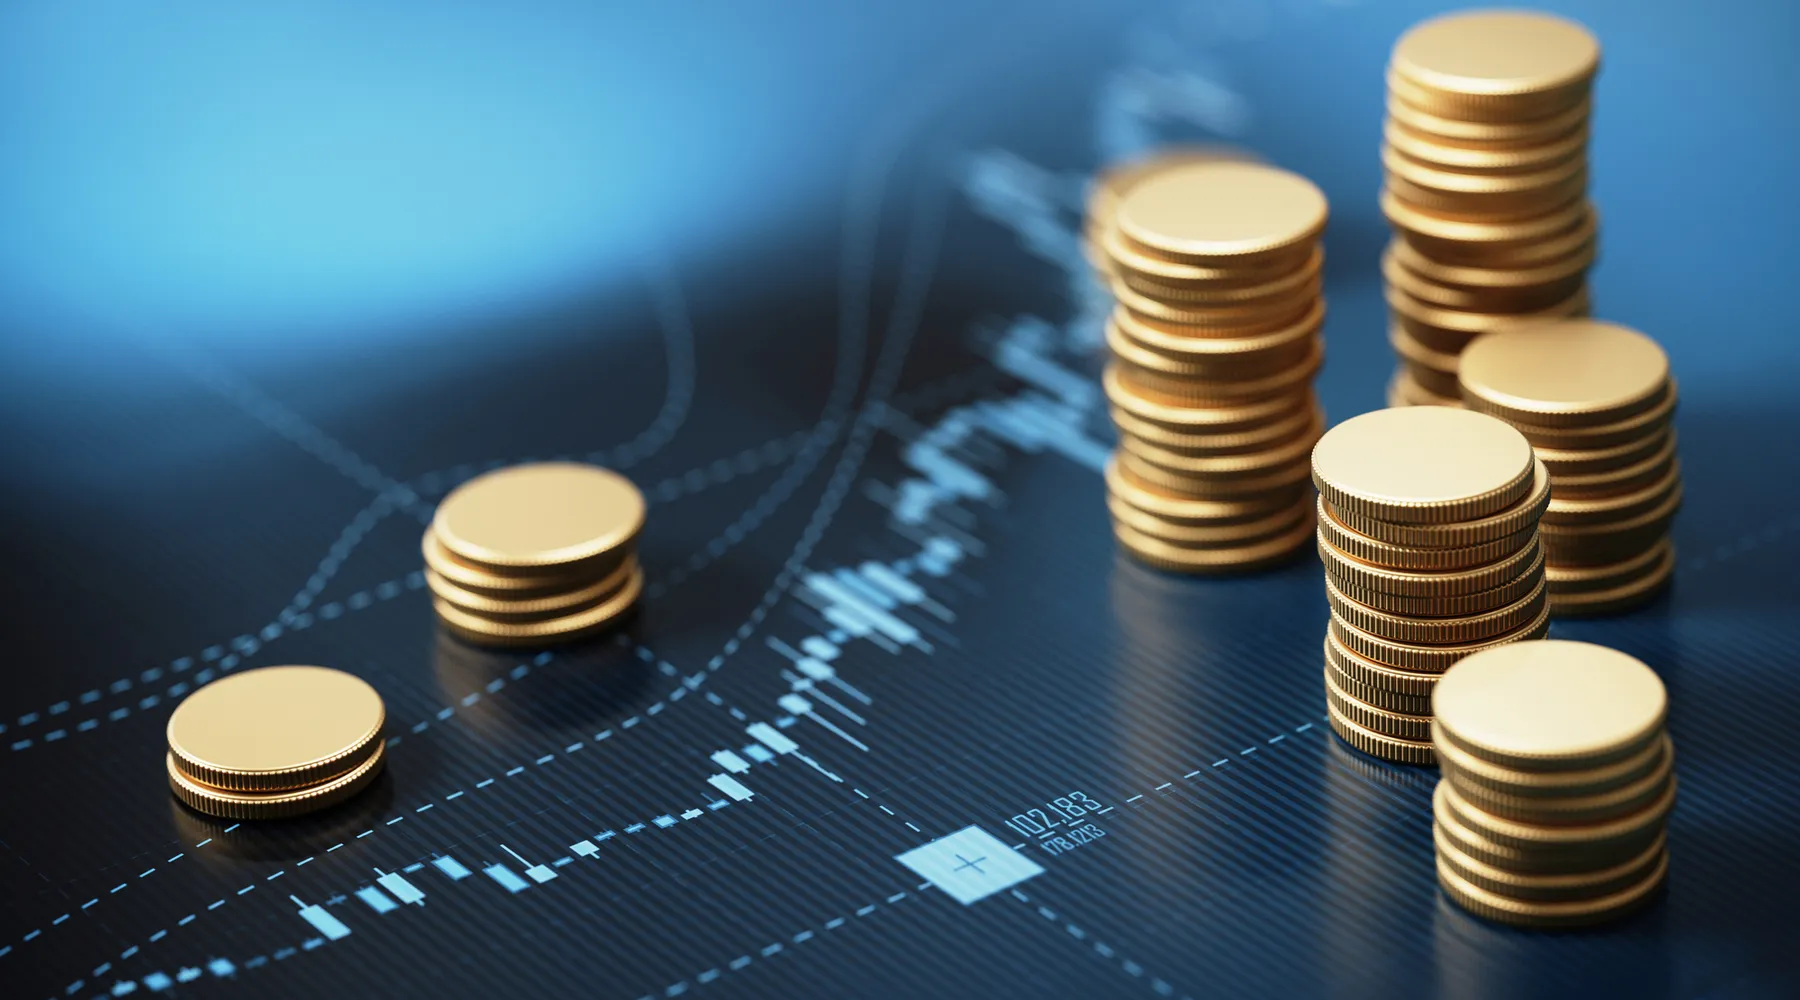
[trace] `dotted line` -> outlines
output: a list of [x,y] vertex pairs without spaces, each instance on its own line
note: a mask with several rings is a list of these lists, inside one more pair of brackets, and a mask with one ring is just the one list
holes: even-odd
[[[1035,905],[1035,913],[1053,924],[1060,923],[1068,935],[1076,940],[1088,943],[1095,954],[1115,965],[1129,976],[1145,982],[1151,990],[1160,996],[1171,997],[1176,996],[1176,990],[1171,984],[1161,978],[1147,975],[1144,967],[1139,963],[1125,957],[1112,947],[1087,932],[1072,922],[1066,921],[1050,908],[1043,905]],[[1028,896],[1020,890],[1012,889],[1009,894],[1025,905],[1034,905]],[[1181,1000],[1192,1000],[1191,996],[1182,993]]]

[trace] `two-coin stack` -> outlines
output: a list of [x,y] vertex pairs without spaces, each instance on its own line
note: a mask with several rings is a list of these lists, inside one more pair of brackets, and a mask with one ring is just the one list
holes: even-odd
[[1520,433],[1496,418],[1465,410],[1417,407],[1380,410],[1355,417],[1325,433],[1314,450],[1311,467],[1319,491],[1317,540],[1331,616],[1325,643],[1325,688],[1331,726],[1350,745],[1391,762],[1432,764],[1431,696],[1440,678],[1453,663],[1479,650],[1547,635],[1549,617],[1537,524],[1550,499],[1549,475]]
[[1650,899],[1668,871],[1665,825],[1676,795],[1672,745],[1665,731],[1667,692],[1652,670],[1627,654],[1592,644],[1553,640],[1488,650],[1465,659],[1447,672],[1434,693],[1433,740],[1443,775],[1433,800],[1438,882],[1453,900],[1480,916],[1507,923],[1543,927],[1595,923],[1622,915]]
[[210,815],[237,820],[285,818],[324,808],[350,797],[371,782],[384,766],[384,702],[371,686],[351,674],[316,666],[277,666],[244,671],[199,688],[176,708],[167,726],[166,769],[173,793],[190,807]]
[[1602,613],[1626,608],[1652,598],[1671,577],[1676,559],[1668,533],[1683,494],[1671,420],[1677,397],[1666,354],[1653,340],[1630,328],[1591,320],[1553,320],[1514,326],[1477,338],[1463,354],[1460,381],[1465,405],[1508,421],[1528,438],[1551,474],[1553,497],[1539,527],[1553,616]]
[[484,474],[458,487],[441,503],[422,543],[434,605],[441,624],[465,640],[481,645],[545,645],[586,636],[610,626],[634,606],[644,586],[635,545],[645,520],[645,499],[630,481],[609,470],[577,463],[553,462],[519,465]]
[[1599,64],[1599,45],[1582,25],[1531,11],[1492,10],[1457,13],[1425,21],[1400,37],[1388,68],[1388,114],[1384,128],[1382,210],[1396,231],[1382,262],[1391,314],[1390,341],[1401,362],[1388,389],[1389,405],[1457,405],[1457,357],[1472,337],[1516,319],[1585,315],[1588,308],[1586,275],[1597,254],[1597,216],[1586,198],[1589,95]]
[[1323,360],[1320,234],[1328,218],[1325,197],[1309,180],[1276,168],[1253,163],[1173,161],[1140,176],[1118,197],[1112,223],[1093,227],[1105,253],[1116,306],[1105,331],[1112,358],[1103,380],[1121,443],[1106,473],[1116,538],[1124,549],[1152,566],[1184,572],[1245,570],[1282,560],[1298,550],[1313,531],[1307,457],[1324,424],[1310,385]]

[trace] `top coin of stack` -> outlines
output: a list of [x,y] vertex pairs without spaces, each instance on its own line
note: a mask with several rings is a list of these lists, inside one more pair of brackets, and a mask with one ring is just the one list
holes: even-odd
[[1087,196],[1082,247],[1084,255],[1102,281],[1109,281],[1113,272],[1112,263],[1105,250],[1106,234],[1116,223],[1118,205],[1125,195],[1141,181],[1160,172],[1181,166],[1219,162],[1255,162],[1255,157],[1248,152],[1224,145],[1184,145],[1159,149],[1141,158],[1110,164],[1094,177]]
[[585,464],[555,462],[519,465],[484,474],[458,487],[441,503],[422,543],[436,613],[445,628],[478,645],[542,645],[579,638],[608,627],[633,607],[644,586],[635,545],[645,519],[645,499],[632,483],[614,472]]
[[1672,745],[1665,731],[1667,696],[1662,683],[1647,666],[1626,654],[1588,643],[1551,640],[1483,651],[1458,663],[1440,680],[1433,697],[1433,739],[1443,774],[1434,801],[1438,877],[1447,895],[1474,914],[1502,922],[1531,926],[1563,926],[1601,922],[1621,915],[1647,901],[1664,879],[1668,862],[1664,831],[1676,795]]
[[1588,30],[1569,20],[1531,11],[1491,10],[1456,13],[1426,21],[1401,36],[1393,51],[1387,75],[1388,97],[1382,156],[1385,180],[1380,203],[1396,234],[1381,262],[1391,314],[1390,341],[1402,362],[1389,389],[1389,403],[1457,405],[1457,357],[1472,337],[1514,319],[1585,315],[1588,309],[1586,274],[1597,255],[1597,217],[1586,197],[1589,93],[1599,66],[1599,46]]
[[1671,418],[1677,401],[1666,353],[1649,337],[1620,325],[1588,320],[1554,320],[1512,326],[1476,339],[1463,354],[1460,383],[1466,406],[1506,420],[1526,436],[1550,472],[1554,496],[1540,526],[1552,612],[1556,616],[1604,613],[1646,602],[1671,578],[1676,558],[1668,533],[1683,495]]
[[1430,764],[1435,758],[1430,737],[1432,692],[1446,669],[1476,651],[1548,634],[1548,610],[1537,524],[1550,500],[1549,475],[1518,431],[1484,414],[1444,408],[1397,408],[1359,415],[1328,431],[1313,450],[1312,465],[1318,500],[1318,541],[1331,617],[1325,644],[1325,686],[1331,725],[1346,742],[1363,751],[1399,763]]
[[1176,162],[1140,178],[1119,198],[1114,224],[1099,228],[1117,303],[1105,331],[1113,357],[1103,379],[1121,444],[1106,473],[1115,534],[1123,548],[1150,565],[1181,572],[1216,572],[1258,567],[1286,558],[1302,546],[1313,530],[1306,458],[1324,423],[1310,386],[1323,358],[1320,237],[1329,211],[1322,193],[1306,179],[1274,167],[1242,162]]
[[285,818],[324,808],[350,797],[371,782],[383,767],[385,707],[378,693],[363,680],[340,671],[314,666],[277,666],[240,672],[200,688],[178,706],[168,722],[166,768],[172,791],[188,806],[213,816],[241,820]]

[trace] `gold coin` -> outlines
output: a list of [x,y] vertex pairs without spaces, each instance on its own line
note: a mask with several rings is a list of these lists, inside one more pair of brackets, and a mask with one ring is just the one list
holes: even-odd
[[[1414,618],[1452,619],[1495,613],[1530,596],[1533,591],[1543,585],[1543,556],[1539,548],[1535,557],[1518,576],[1505,583],[1489,589],[1465,594],[1424,596],[1402,595],[1366,588],[1327,572],[1330,585],[1337,593],[1355,604],[1386,614]],[[1354,621],[1354,616],[1346,615],[1347,620]]]
[[1414,381],[1435,395],[1445,395],[1454,394],[1457,389],[1456,377],[1454,371],[1444,371],[1408,358],[1402,358],[1402,363]]
[[1290,499],[1307,481],[1307,465],[1303,455],[1286,466],[1278,466],[1233,476],[1189,473],[1171,469],[1136,453],[1129,439],[1120,441],[1122,446],[1115,454],[1115,460],[1135,478],[1165,491],[1197,499],[1247,499],[1265,496]]
[[1421,598],[1450,597],[1484,592],[1507,584],[1528,573],[1539,558],[1538,546],[1530,543],[1492,562],[1458,570],[1398,570],[1380,566],[1359,560],[1331,544],[1325,529],[1321,527],[1319,535],[1319,554],[1328,573],[1361,589]]
[[1430,743],[1391,737],[1358,724],[1345,716],[1336,706],[1328,701],[1327,707],[1330,725],[1340,738],[1357,750],[1394,763],[1429,766],[1435,763],[1435,757]]
[[[603,562],[587,561],[571,567],[554,567],[554,572],[525,574],[515,573],[498,574],[464,562],[443,548],[432,530],[423,533],[422,550],[428,571],[468,591],[506,599],[519,599],[556,594],[578,585],[596,571],[604,573],[608,568]],[[622,565],[630,554],[630,546],[626,546],[614,560],[610,555],[608,559]]]
[[[1147,349],[1179,359],[1198,358],[1214,355],[1229,361],[1231,356],[1248,356],[1245,360],[1274,351],[1303,347],[1318,333],[1324,322],[1325,312],[1322,300],[1314,299],[1295,319],[1280,326],[1255,332],[1197,332],[1195,328],[1133,312],[1122,306],[1113,311],[1108,322],[1125,339]],[[1109,331],[1109,345],[1113,342]]]
[[1408,643],[1387,639],[1356,627],[1334,613],[1330,620],[1333,635],[1341,645],[1365,658],[1403,670],[1436,673],[1443,673],[1461,659],[1491,647],[1511,644],[1524,640],[1538,640],[1548,633],[1549,616],[1547,605],[1537,617],[1517,630],[1475,643],[1436,645]]
[[377,752],[386,711],[381,697],[364,680],[344,672],[316,666],[274,666],[233,674],[200,688],[181,702],[168,721],[167,739],[172,762],[194,781],[227,792],[269,792],[306,787],[348,773]]
[[1388,251],[1402,268],[1436,284],[1498,290],[1525,288],[1555,284],[1583,274],[1595,262],[1598,253],[1597,224],[1595,217],[1589,216],[1581,225],[1549,242],[1557,243],[1541,258],[1525,262],[1487,265],[1444,261],[1428,256],[1406,240],[1397,237],[1389,242]]
[[1245,151],[1222,145],[1190,145],[1161,149],[1146,157],[1108,165],[1094,175],[1089,185],[1087,200],[1087,225],[1090,232],[1099,232],[1111,226],[1120,199],[1141,181],[1161,171],[1185,165],[1221,161],[1255,161],[1255,156]]
[[[1459,795],[1473,805],[1496,816],[1521,822],[1560,825],[1601,823],[1637,812],[1660,797],[1672,779],[1672,754],[1665,754],[1652,772],[1629,784],[1589,795],[1573,796],[1517,796],[1498,791],[1477,782],[1465,782],[1454,769],[1447,770],[1446,775]],[[1455,745],[1445,742],[1438,747]]]
[[1218,403],[1231,406],[1278,397],[1288,397],[1307,386],[1323,364],[1324,348],[1322,339],[1313,337],[1302,359],[1270,374],[1248,379],[1207,379],[1166,369],[1172,367],[1165,359],[1156,361],[1154,366],[1136,363],[1143,355],[1124,357],[1114,354],[1120,381],[1132,393],[1192,404]]
[[1392,407],[1411,405],[1418,406],[1430,405],[1462,408],[1461,399],[1440,395],[1426,388],[1413,378],[1409,369],[1403,366],[1397,368],[1390,381],[1387,392],[1387,406]]
[[1666,814],[1649,816],[1646,820],[1610,838],[1592,842],[1572,841],[1556,844],[1530,842],[1523,844],[1502,843],[1489,839],[1466,824],[1450,806],[1449,797],[1455,794],[1449,782],[1439,781],[1433,799],[1434,826],[1448,836],[1462,853],[1493,867],[1522,875],[1578,875],[1604,870],[1640,853],[1663,836]]
[[1158,274],[1145,274],[1135,270],[1119,270],[1117,277],[1126,287],[1146,297],[1202,308],[1214,308],[1239,302],[1265,300],[1281,297],[1298,298],[1316,297],[1321,289],[1323,249],[1316,246],[1299,268],[1270,275],[1252,272],[1243,281],[1190,281],[1168,280]]
[[1664,538],[1642,552],[1618,562],[1589,566],[1559,566],[1546,568],[1546,576],[1553,593],[1574,594],[1583,592],[1607,590],[1633,582],[1653,573],[1673,553],[1673,542]]
[[1591,101],[1586,98],[1569,108],[1544,117],[1510,121],[1476,121],[1433,114],[1407,102],[1404,98],[1390,91],[1386,103],[1386,116],[1412,130],[1448,142],[1483,143],[1497,145],[1528,145],[1550,141],[1585,126],[1591,115]]
[[1443,797],[1448,810],[1463,827],[1494,843],[1528,851],[1614,853],[1623,845],[1640,844],[1664,826],[1677,794],[1676,782],[1672,779],[1658,799],[1638,812],[1601,823],[1565,825],[1531,824],[1499,817],[1472,804],[1450,782],[1441,782],[1438,791]]
[[1537,447],[1571,450],[1588,450],[1609,448],[1640,440],[1669,429],[1678,398],[1676,381],[1671,377],[1668,391],[1650,408],[1615,422],[1591,426],[1551,426],[1532,422],[1509,421]]
[[1190,455],[1222,455],[1264,449],[1281,441],[1290,440],[1312,426],[1324,426],[1324,412],[1316,404],[1299,409],[1260,426],[1222,433],[1198,432],[1171,429],[1165,425],[1145,420],[1117,406],[1110,407],[1109,415],[1121,435],[1129,435],[1176,453]]
[[1467,112],[1471,118],[1512,120],[1524,109],[1558,110],[1582,98],[1599,67],[1600,46],[1589,31],[1574,21],[1538,12],[1505,10],[1480,10],[1448,14],[1422,22],[1404,33],[1394,47],[1390,63],[1393,74],[1430,91],[1437,104]]
[[237,820],[257,820],[289,818],[325,808],[347,799],[368,785],[379,773],[385,761],[385,745],[377,740],[373,752],[347,773],[319,784],[289,790],[257,793],[225,790],[198,782],[183,771],[173,751],[166,755],[166,768],[172,791],[184,803],[197,811],[221,818]]
[[1588,426],[1614,423],[1653,407],[1670,391],[1668,358],[1655,341],[1628,327],[1591,319],[1565,319],[1522,323],[1480,338],[1465,351],[1462,377],[1468,406],[1507,419],[1542,426]]
[[1298,485],[1286,494],[1276,493],[1250,498],[1220,500],[1192,498],[1173,494],[1137,477],[1119,463],[1117,454],[1106,465],[1104,475],[1109,495],[1117,498],[1126,505],[1154,516],[1161,520],[1198,526],[1218,526],[1256,521],[1287,510],[1305,498],[1305,491]]
[[1519,532],[1475,545],[1456,548],[1426,548],[1399,545],[1368,537],[1345,526],[1321,497],[1317,501],[1320,534],[1332,548],[1357,561],[1388,569],[1415,572],[1433,572],[1466,570],[1502,560],[1523,550],[1535,540],[1535,528],[1530,526]]
[[622,587],[636,569],[634,561],[621,565],[605,577],[576,589],[539,597],[521,599],[492,597],[464,589],[427,570],[426,582],[436,598],[471,613],[496,622],[524,623],[561,617],[602,600]]
[[1252,260],[1286,251],[1316,238],[1326,225],[1328,211],[1325,197],[1313,183],[1293,173],[1269,166],[1241,163],[1211,163],[1179,167],[1164,171],[1134,186],[1121,200],[1116,218],[1121,235],[1156,252],[1182,259],[1203,261]]
[[1589,900],[1565,902],[1544,902],[1518,899],[1482,889],[1456,873],[1439,858],[1438,871],[1440,885],[1454,902],[1478,916],[1498,922],[1527,927],[1563,927],[1591,925],[1621,918],[1653,900],[1667,872],[1668,858],[1665,850],[1649,874],[1639,883],[1614,893]]
[[1653,598],[1671,579],[1676,563],[1673,546],[1665,538],[1649,551],[1657,557],[1649,572],[1635,579],[1609,588],[1573,591],[1552,589],[1550,599],[1552,614],[1557,617],[1569,617],[1606,614],[1637,606]]
[[1248,542],[1285,532],[1306,517],[1312,505],[1303,500],[1269,516],[1255,520],[1224,524],[1198,525],[1165,519],[1133,507],[1116,495],[1109,492],[1107,500],[1109,510],[1116,520],[1147,536],[1181,547],[1197,547],[1240,546]]
[[644,575],[634,563],[629,579],[617,593],[601,602],[571,615],[529,623],[497,622],[471,613],[441,600],[433,602],[440,621],[450,631],[473,644],[487,646],[538,646],[570,641],[607,628],[632,608],[642,591]]
[[1425,708],[1416,714],[1429,715],[1429,697],[1441,674],[1390,666],[1357,653],[1348,647],[1337,637],[1335,624],[1327,632],[1324,648],[1328,665],[1336,669],[1338,673],[1365,688],[1378,690],[1409,699],[1420,699],[1426,702]]
[[1433,693],[1435,713],[1443,736],[1475,755],[1505,766],[1528,770],[1561,770],[1591,767],[1634,754],[1661,733],[1667,710],[1667,693],[1656,672],[1627,654],[1592,643],[1552,640],[1494,648],[1464,659],[1449,671]]
[[1530,493],[1521,501],[1490,516],[1459,522],[1428,525],[1400,524],[1361,514],[1326,501],[1332,517],[1348,529],[1380,541],[1423,548],[1458,548],[1477,545],[1528,530],[1537,525],[1551,498],[1550,476],[1541,463],[1534,461]]
[[1540,233],[1525,239],[1499,240],[1485,239],[1478,242],[1465,242],[1398,230],[1394,236],[1421,256],[1446,266],[1488,268],[1524,268],[1542,266],[1575,252],[1582,244],[1596,240],[1599,227],[1599,212],[1589,203],[1568,218],[1566,227],[1549,233]]
[[1554,494],[1540,524],[1590,526],[1628,521],[1665,504],[1681,487],[1679,462],[1671,462],[1659,479],[1630,492],[1591,498],[1565,498]]
[[1587,449],[1562,449],[1534,446],[1534,451],[1546,465],[1553,477],[1580,477],[1597,475],[1637,464],[1663,450],[1676,436],[1672,429],[1662,427],[1639,438],[1605,448]]
[[1531,578],[1535,583],[1525,596],[1496,610],[1459,617],[1430,617],[1388,613],[1358,602],[1344,595],[1330,574],[1326,574],[1325,585],[1328,603],[1334,616],[1362,631],[1393,642],[1431,646],[1477,643],[1510,632],[1535,620],[1547,607],[1547,593],[1541,573],[1541,556],[1533,549],[1539,570]]
[[1193,336],[1246,336],[1279,329],[1302,321],[1306,313],[1317,306],[1318,298],[1316,289],[1310,294],[1277,295],[1261,299],[1216,306],[1156,299],[1135,290],[1123,282],[1115,282],[1110,290],[1121,308],[1138,316],[1176,326]]
[[1525,771],[1498,765],[1469,753],[1434,732],[1432,736],[1438,751],[1440,764],[1446,775],[1455,774],[1457,791],[1467,800],[1479,806],[1484,795],[1498,795],[1526,799],[1583,797],[1603,794],[1640,781],[1658,770],[1665,757],[1673,755],[1672,743],[1666,734],[1637,753],[1617,761],[1593,768],[1563,771]]
[[[1424,278],[1402,264],[1390,249],[1381,258],[1382,275],[1390,287],[1428,308],[1483,315],[1511,315],[1535,313],[1572,300],[1578,303],[1586,303],[1582,296],[1586,268],[1576,268],[1553,283],[1531,286],[1497,287],[1471,287],[1440,284]],[[1394,318],[1405,321],[1405,329],[1428,348],[1459,351],[1477,334],[1422,322],[1402,314]]]
[[1556,498],[1569,501],[1595,500],[1616,497],[1646,489],[1672,475],[1677,468],[1675,439],[1672,433],[1656,434],[1664,443],[1658,451],[1630,465],[1590,475],[1571,475],[1553,476],[1553,488]]
[[[1529,201],[1537,205],[1540,212],[1564,205],[1584,191],[1588,172],[1584,156],[1566,156],[1553,163],[1507,169],[1457,168],[1415,159],[1390,144],[1383,144],[1381,158],[1387,182],[1402,181],[1412,189],[1421,189],[1443,202],[1442,209],[1452,213],[1486,214],[1506,207],[1514,210]],[[1426,208],[1433,205],[1408,197],[1407,189],[1397,189],[1396,194]]]
[[1324,673],[1324,683],[1328,704],[1331,710],[1345,719],[1371,732],[1394,739],[1412,742],[1430,742],[1430,715],[1414,715],[1382,708],[1359,700],[1336,684],[1333,672],[1329,667]]
[[1132,275],[1143,281],[1192,287],[1238,287],[1270,283],[1305,267],[1317,245],[1304,243],[1293,251],[1264,258],[1212,260],[1204,264],[1164,256],[1127,238],[1115,226],[1100,234],[1100,246],[1110,264],[1112,273],[1121,277]]
[[1536,902],[1573,902],[1609,896],[1641,883],[1666,858],[1666,836],[1660,835],[1644,850],[1611,867],[1591,872],[1550,875],[1517,873],[1479,861],[1458,848],[1453,834],[1434,824],[1434,839],[1439,863],[1470,883],[1488,892],[1512,899]]
[[1530,218],[1495,221],[1479,221],[1433,211],[1408,203],[1385,189],[1379,197],[1384,216],[1396,227],[1407,232],[1413,238],[1454,243],[1484,243],[1507,244],[1546,239],[1566,232],[1579,225],[1589,209],[1586,200],[1578,198],[1566,205]]
[[1563,300],[1533,312],[1516,314],[1476,312],[1432,306],[1391,285],[1386,292],[1386,301],[1395,312],[1418,323],[1437,328],[1475,334],[1485,333],[1501,325],[1567,317],[1585,311],[1590,303],[1585,285]]
[[635,486],[618,474],[590,465],[555,462],[520,465],[484,474],[458,487],[439,505],[431,528],[443,547],[461,559],[492,571],[541,572],[545,568],[600,558],[635,539],[644,522],[645,502]]
[[1286,374],[1289,368],[1303,363],[1314,353],[1322,313],[1308,325],[1299,324],[1258,335],[1242,337],[1191,337],[1157,324],[1117,314],[1105,324],[1106,343],[1117,360],[1134,368],[1156,370],[1172,377],[1231,383],[1265,379]]
[[1570,130],[1535,142],[1484,143],[1442,138],[1414,128],[1390,115],[1383,127],[1383,139],[1386,147],[1414,162],[1455,170],[1476,171],[1528,171],[1583,158],[1589,137],[1585,122]]
[[1544,547],[1548,564],[1566,566],[1593,566],[1619,562],[1637,555],[1664,538],[1681,503],[1683,491],[1679,488],[1659,507],[1626,521],[1596,525],[1541,525],[1539,531],[1540,544]]
[[1386,409],[1363,414],[1337,425],[1323,436],[1313,451],[1313,477],[1321,493],[1333,507],[1403,524],[1439,524],[1487,517],[1523,499],[1531,489],[1534,459],[1525,438],[1501,421],[1467,411],[1433,407]]
[[1401,693],[1363,683],[1353,678],[1342,670],[1331,656],[1329,639],[1326,639],[1325,669],[1333,684],[1341,691],[1355,700],[1377,708],[1408,715],[1429,717],[1430,709],[1429,695],[1416,695]]
[[1208,573],[1249,571],[1263,568],[1291,559],[1312,532],[1311,520],[1303,518],[1295,528],[1281,534],[1240,546],[1194,547],[1175,545],[1149,536],[1116,520],[1113,525],[1115,538],[1122,548],[1141,561],[1155,568],[1181,573]]
[[1453,390],[1459,388],[1456,380],[1459,363],[1458,354],[1431,349],[1412,337],[1406,329],[1397,324],[1390,324],[1389,342],[1394,351],[1407,363],[1409,372],[1418,373],[1421,368],[1434,373],[1440,373],[1449,379],[1449,388]]
[[1122,378],[1117,364],[1108,364],[1102,373],[1102,387],[1110,403],[1135,417],[1185,433],[1216,434],[1247,431],[1266,426],[1270,422],[1291,416],[1316,405],[1310,388],[1302,387],[1293,392],[1262,399],[1222,405],[1206,405],[1143,392],[1140,387],[1130,385]]
[[1286,440],[1272,443],[1262,450],[1218,455],[1195,456],[1162,448],[1128,434],[1121,434],[1119,440],[1120,449],[1159,468],[1187,476],[1222,479],[1262,477],[1290,467],[1306,458],[1323,429],[1323,423],[1321,419],[1303,428],[1301,432]]

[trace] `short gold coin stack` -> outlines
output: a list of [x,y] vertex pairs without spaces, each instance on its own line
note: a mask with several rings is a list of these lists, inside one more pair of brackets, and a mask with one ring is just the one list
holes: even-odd
[[436,614],[445,628],[467,641],[486,646],[536,646],[575,640],[610,627],[634,607],[644,585],[635,552],[647,510],[642,495],[628,479],[608,470],[584,464],[553,462],[513,466],[479,476],[454,490],[440,505],[422,544]]
[[1443,776],[1434,796],[1434,832],[1439,883],[1450,898],[1476,915],[1510,924],[1547,928],[1596,923],[1622,916],[1652,899],[1669,867],[1664,830],[1676,796],[1672,745],[1665,731],[1667,692],[1653,671],[1629,655],[1588,643],[1551,640],[1492,649],[1466,658],[1446,674],[1435,691],[1433,738]]
[[1118,200],[1113,224],[1098,228],[1116,304],[1105,331],[1112,358],[1103,378],[1120,444],[1106,473],[1115,536],[1122,548],[1149,565],[1178,572],[1220,572],[1253,569],[1286,559],[1299,550],[1313,531],[1307,457],[1324,424],[1311,384],[1323,361],[1320,236],[1329,212],[1322,192],[1302,177],[1264,164],[1221,162],[1172,162],[1141,176]]
[[1471,337],[1516,319],[1585,315],[1588,309],[1586,275],[1597,254],[1597,217],[1586,196],[1589,93],[1599,66],[1599,45],[1583,26],[1561,18],[1530,11],[1490,10],[1451,14],[1420,23],[1397,41],[1388,70],[1388,115],[1384,126],[1382,207],[1396,234],[1381,262],[1391,314],[1390,341],[1401,362],[1388,389],[1389,405],[1458,405],[1457,358]]
[[384,765],[385,705],[376,690],[349,673],[316,666],[278,666],[245,671],[208,684],[187,697],[174,711],[167,726],[166,768],[172,792],[189,807],[212,816],[237,820],[281,819],[323,809],[353,795],[373,781]]
[[1547,635],[1549,618],[1537,522],[1550,501],[1549,475],[1522,435],[1498,419],[1465,410],[1418,407],[1386,409],[1353,417],[1324,434],[1313,452],[1313,479],[1319,490],[1317,540],[1331,615],[1324,646],[1326,699],[1331,724],[1340,737],[1359,750],[1392,762],[1429,765],[1436,759],[1431,740],[1431,697],[1440,677],[1457,661],[1480,650]]
[[1459,378],[1465,405],[1508,421],[1530,441],[1551,474],[1553,497],[1540,525],[1552,614],[1558,617],[1614,612],[1640,604],[1655,596],[1672,577],[1676,557],[1669,532],[1683,495],[1672,420],[1677,395],[1666,354],[1652,339],[1630,328],[1592,320],[1566,319],[1520,324],[1477,338],[1464,353]]

